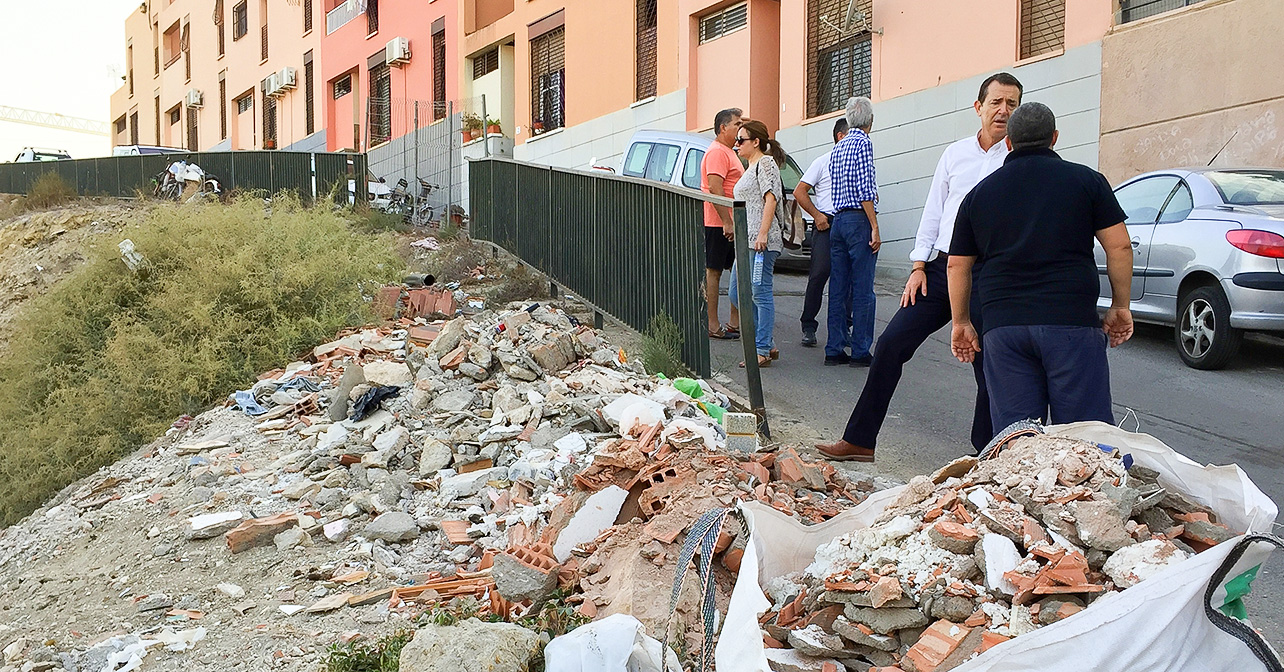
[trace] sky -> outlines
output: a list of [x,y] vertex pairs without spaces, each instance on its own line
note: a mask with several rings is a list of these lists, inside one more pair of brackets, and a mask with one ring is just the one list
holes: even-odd
[[[5,66],[7,84],[0,88],[0,105],[110,122],[110,94],[123,84],[125,52],[124,19],[139,7],[143,0],[43,0],[39,2],[0,0],[5,19],[0,22],[0,63]],[[11,161],[23,147],[30,146],[65,149],[75,158],[109,155],[111,138],[0,121],[0,161]]]

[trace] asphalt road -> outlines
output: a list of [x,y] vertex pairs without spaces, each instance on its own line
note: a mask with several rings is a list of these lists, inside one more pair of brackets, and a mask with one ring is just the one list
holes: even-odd
[[[1171,330],[1143,325],[1129,342],[1111,352],[1112,393],[1117,420],[1134,411],[1124,428],[1148,432],[1199,463],[1238,464],[1261,490],[1284,506],[1284,340],[1251,337],[1230,367],[1221,371],[1199,371],[1184,366],[1176,353]],[[975,387],[970,369],[950,355],[948,327],[931,337],[907,365],[879,439],[876,472],[903,480],[935,469],[955,457],[972,451],[968,440]],[[866,369],[823,366],[823,348],[801,348],[799,322],[806,276],[780,273],[776,277],[776,343],[782,358],[761,372],[769,417],[781,438],[791,441],[835,440],[840,434],[864,383]],[[1279,551],[1260,574],[1247,601],[1251,618],[1277,649],[1284,650],[1284,551]],[[738,341],[712,341],[713,368],[733,381],[732,388],[743,390],[742,347]],[[902,284],[879,281],[876,334],[880,333],[895,312]],[[822,308],[820,334],[823,347],[825,327]],[[1275,534],[1284,534],[1284,528],[1277,525]],[[726,296],[721,301],[725,321]]]

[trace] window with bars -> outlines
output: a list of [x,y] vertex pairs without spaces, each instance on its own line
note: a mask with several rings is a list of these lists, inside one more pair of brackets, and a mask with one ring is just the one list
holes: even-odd
[[233,7],[233,40],[235,41],[244,37],[248,32],[248,8],[246,0],[243,0]]
[[305,131],[308,136],[315,132],[314,75],[313,53],[311,50],[305,53],[304,60],[304,84],[305,106]]
[[225,73],[220,75],[219,84],[220,129],[220,139],[226,139],[228,136],[227,93]]
[[169,110],[168,113],[169,124],[173,125],[181,123],[181,106],[176,106]]
[[479,79],[492,72],[498,70],[499,66],[499,47],[495,47],[479,55],[472,59],[473,72],[472,76],[474,80]]
[[807,117],[819,116],[843,109],[852,96],[871,96],[871,35],[868,30],[873,8],[873,0],[856,0],[855,12],[865,12],[866,20],[858,25],[846,25],[851,0],[807,0]]
[[1192,5],[1203,0],[1120,0],[1119,7],[1118,24],[1126,23],[1142,19],[1162,13]]
[[135,145],[139,144],[139,116],[137,111],[130,113],[129,120],[130,144]]
[[641,100],[655,96],[657,92],[658,28],[657,13],[657,0],[637,0],[636,55],[636,85],[635,100]]
[[198,133],[198,110],[189,107],[187,115],[187,149],[192,152],[199,152]]
[[303,0],[303,31],[305,35],[313,29],[313,8],[314,0]]
[[386,64],[380,64],[369,71],[369,100],[367,120],[368,136],[367,146],[371,147],[386,142],[391,139],[391,93],[390,70]]
[[254,96],[252,92],[244,95],[236,100],[238,112],[240,114],[250,111],[253,107]]
[[261,27],[261,61],[266,61],[269,57],[269,44],[268,39],[269,33],[266,21]]
[[531,94],[532,128],[537,134],[565,126],[565,26],[560,26],[532,39],[530,44],[531,52],[532,90]]
[[366,0],[366,11],[368,27],[368,34],[372,35],[378,32],[379,23],[378,0]]
[[223,0],[215,0],[213,15],[213,20],[216,30],[216,36],[218,55],[221,56],[225,54],[225,36],[224,13],[224,4]]
[[446,33],[444,29],[432,33],[433,81],[433,109],[432,114],[434,121],[445,117],[446,88]]
[[1066,0],[1021,0],[1020,15],[1020,28],[1019,59],[1026,59],[1064,49]]
[[277,103],[276,99],[265,96],[263,108],[263,149],[277,149]]
[[699,43],[704,43],[723,36],[747,26],[747,14],[748,10],[747,3],[740,3],[701,18],[699,30]]
[[336,100],[351,93],[352,87],[352,78],[350,74],[332,82],[332,98]]

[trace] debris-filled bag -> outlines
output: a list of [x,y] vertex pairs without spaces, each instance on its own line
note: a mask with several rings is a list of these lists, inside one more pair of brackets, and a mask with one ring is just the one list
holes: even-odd
[[[1242,672],[1283,671],[1276,653],[1247,623],[1241,598],[1279,540],[1265,535],[1278,513],[1276,505],[1258,489],[1238,467],[1200,466],[1148,435],[1128,433],[1100,422],[1048,427],[1047,436],[1090,442],[1126,457],[1121,462],[1157,472],[1159,486],[1213,512],[1215,520],[1246,534],[1216,544],[1182,560],[1184,553],[1152,568],[1127,588],[1102,594],[1085,609],[1068,609],[1069,616],[984,643],[969,661],[972,644],[960,648],[942,668],[965,672],[993,672],[1037,669],[1054,672],[1108,671],[1233,670]],[[766,648],[761,617],[774,607],[780,609],[780,583],[816,566],[838,539],[881,531],[870,526],[889,524],[885,512],[904,500],[912,484],[876,493],[859,505],[824,523],[807,527],[757,502],[740,505],[751,534],[716,651],[717,670],[772,670],[769,660],[808,659],[819,670],[824,659],[798,654],[822,650],[834,621],[808,617],[806,630],[791,630],[788,639],[794,649]],[[880,634],[856,623],[871,644],[889,643],[885,651],[905,650],[904,632],[922,632],[922,642],[932,638],[956,647],[970,628],[941,619],[924,631],[920,622],[899,633]],[[924,658],[907,654],[899,660],[904,669],[935,669],[940,659],[918,666]],[[839,615],[843,628],[854,625]],[[896,592],[895,599],[915,605]],[[1126,548],[1142,549],[1139,542]]]

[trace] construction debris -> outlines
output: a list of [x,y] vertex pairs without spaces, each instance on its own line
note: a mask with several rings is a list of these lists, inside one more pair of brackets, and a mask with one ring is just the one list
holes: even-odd
[[[791,648],[812,665],[830,661],[847,669],[879,669],[906,672],[946,672],[993,646],[1075,615],[1104,595],[1136,585],[1165,568],[1240,533],[1219,522],[1213,511],[1159,485],[1157,472],[1131,464],[1131,458],[1105,446],[1069,438],[1039,435],[1015,438],[989,459],[962,458],[930,476],[916,476],[871,525],[837,537],[817,547],[814,560],[805,570],[774,581],[766,588],[774,604],[760,621],[769,659],[776,670],[808,668],[792,658],[787,661],[772,649]],[[813,478],[804,468],[788,469],[799,482]],[[786,453],[776,457],[777,464],[795,459]]]

